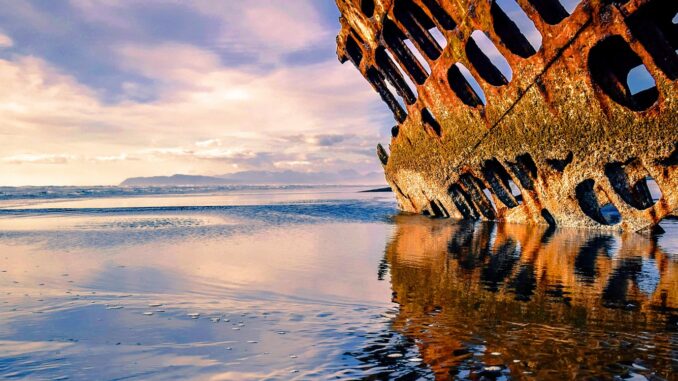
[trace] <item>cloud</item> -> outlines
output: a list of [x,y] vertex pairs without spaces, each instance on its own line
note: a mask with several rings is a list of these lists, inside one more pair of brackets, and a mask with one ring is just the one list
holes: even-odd
[[189,85],[193,79],[199,76],[208,75],[220,67],[220,59],[217,54],[191,45],[176,43],[164,43],[152,46],[136,44],[128,44],[120,46],[116,49],[119,66],[123,69],[158,81],[162,83],[183,86]]
[[238,49],[254,55],[261,61],[277,61],[282,55],[306,49],[333,38],[327,27],[321,23],[321,18],[313,0],[308,1],[286,1],[282,7],[279,3],[263,0],[255,0],[231,2],[215,2],[211,0],[196,0],[192,4],[195,10],[207,16],[218,18],[222,27],[219,40],[222,47]]
[[60,154],[20,154],[3,158],[2,161],[7,163],[14,164],[65,164],[76,158],[72,155]]
[[208,140],[199,141],[195,142],[195,145],[199,147],[217,147],[222,145],[222,143],[221,139],[206,139]]
[[[139,72],[161,77],[165,84],[164,91],[152,103],[129,100],[116,104],[106,104],[99,100],[93,91],[37,57],[17,56],[10,60],[0,60],[0,121],[0,132],[7,147],[16,154],[35,149],[45,152],[68,152],[80,157],[120,157],[121,152],[127,152],[141,159],[133,166],[127,164],[103,171],[74,164],[71,181],[79,182],[116,183],[129,176],[182,173],[220,173],[255,165],[267,165],[273,167],[275,162],[304,162],[295,157],[322,147],[333,147],[339,150],[375,143],[376,132],[360,137],[343,132],[347,130],[357,131],[378,123],[372,112],[376,100],[372,91],[352,68],[331,62],[274,70],[264,75],[256,75],[222,66],[203,52],[196,54],[197,60],[191,65],[158,64],[158,70],[153,73],[143,66],[164,61],[156,49],[149,47],[146,54],[136,58],[140,64]],[[55,181],[55,174],[14,173],[14,179],[26,178],[31,183]],[[185,46],[172,50],[165,46],[160,48],[170,62],[177,52],[186,52]],[[196,160],[229,162],[232,166],[194,165]],[[292,135],[304,144],[280,144],[280,140],[289,142]],[[123,160],[94,160],[112,165]],[[118,58],[126,65],[130,56],[123,55]],[[323,155],[337,154],[329,151]]]
[[303,143],[308,145],[313,146],[325,147],[334,146],[340,143],[345,142],[352,139],[356,137],[354,134],[318,134],[314,135],[298,135],[288,136],[284,138],[287,141],[295,143]]
[[333,39],[332,33],[323,22],[314,0],[298,0],[281,3],[268,0],[229,1],[195,0],[188,2],[168,2],[163,0],[131,1],[99,0],[71,0],[70,4],[80,16],[89,22],[122,31],[131,31],[140,36],[152,35],[155,28],[150,27],[143,22],[153,16],[152,10],[173,10],[187,18],[194,18],[193,28],[202,28],[206,25],[214,25],[214,30],[210,31],[210,43],[214,48],[226,50],[232,55],[240,55],[259,62],[272,63],[280,62],[281,58],[292,53],[309,49],[314,46]]
[[257,153],[253,151],[245,150],[214,149],[208,150],[203,150],[195,152],[194,156],[199,159],[220,160],[230,160],[243,161],[250,160],[257,157]]
[[129,11],[141,3],[130,1],[106,0],[70,0],[69,3],[75,10],[79,11],[79,15],[88,21],[106,25],[110,27],[128,28],[133,27],[131,20]]
[[[0,165],[4,184],[115,184],[128,177],[175,174],[220,174],[242,170],[266,170],[304,166],[326,171],[339,171],[351,168],[366,172],[380,168],[374,157],[367,158],[363,152],[373,152],[382,126],[392,124],[392,119],[386,107],[354,67],[339,64],[334,56],[308,63],[261,65],[257,62],[245,65],[232,63],[213,47],[178,41],[147,41],[135,38],[136,28],[130,37],[122,38],[110,47],[106,63],[125,75],[118,84],[123,92],[114,102],[102,98],[99,90],[57,64],[36,54],[16,54],[0,60],[0,135],[4,145]],[[265,25],[251,25],[245,18],[222,24],[225,34],[247,31],[238,41],[248,49],[280,56],[321,43],[334,44],[331,29],[321,25],[315,7],[307,1],[278,3],[265,1],[241,2],[197,2],[180,3],[198,13],[223,20],[236,18],[255,8],[268,23],[280,17],[280,25],[293,22],[303,25],[296,29],[288,25],[289,33],[274,36],[252,31]],[[72,2],[89,12],[89,17],[124,15],[140,3],[90,0]],[[67,167],[59,173],[46,170],[36,161],[23,160],[19,171],[14,162],[27,153],[43,155],[43,160],[61,161]]]
[[7,35],[2,33],[0,33],[0,48],[5,48],[12,47],[14,44],[13,40]]
[[96,156],[91,159],[92,161],[99,162],[115,162],[124,161],[135,160],[139,160],[138,158],[129,156],[125,153],[122,153],[118,155],[106,156]]
[[346,140],[350,136],[342,135],[317,135],[308,141],[309,142],[321,146],[332,146],[342,142]]

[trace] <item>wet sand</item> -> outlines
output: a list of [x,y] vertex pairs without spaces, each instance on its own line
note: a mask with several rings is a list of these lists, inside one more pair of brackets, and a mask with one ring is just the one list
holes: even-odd
[[35,379],[203,379],[226,380],[261,379],[510,379],[557,380],[622,377],[676,379],[678,372],[678,221],[668,220],[661,224],[667,232],[657,237],[487,223],[464,223],[398,214],[389,193],[357,193],[356,189],[276,190],[193,195],[5,201],[0,212],[0,378]]

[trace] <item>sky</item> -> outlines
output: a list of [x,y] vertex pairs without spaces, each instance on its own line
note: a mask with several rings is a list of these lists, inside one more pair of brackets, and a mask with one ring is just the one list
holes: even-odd
[[333,0],[190,0],[90,0],[26,1],[0,0],[0,166],[0,185],[113,185],[129,177],[181,174],[218,175],[249,170],[319,172],[357,171],[363,173],[382,171],[375,154],[376,143],[388,141],[393,118],[376,93],[350,63],[341,65],[336,58],[335,37],[339,30],[338,13]]
[[[318,174],[331,179],[349,173],[384,180],[374,149],[378,143],[388,143],[394,120],[389,110],[354,66],[337,61],[335,37],[339,30],[339,13],[333,0],[0,0],[0,181],[0,186],[37,185],[115,185],[130,177],[182,174],[216,176],[245,171],[289,171]],[[497,0],[536,49],[541,45],[541,35],[514,0]],[[511,68],[490,40],[480,32],[473,39],[508,79],[512,78]],[[655,85],[653,80],[643,65],[629,73],[628,81],[633,93]],[[570,13],[580,0],[561,0]]]

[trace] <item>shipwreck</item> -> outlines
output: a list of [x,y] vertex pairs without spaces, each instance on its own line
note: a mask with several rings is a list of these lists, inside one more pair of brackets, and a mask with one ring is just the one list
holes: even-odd
[[[337,38],[339,61],[351,61],[382,98],[396,120],[388,150],[379,144],[376,151],[401,210],[443,217],[639,231],[649,231],[678,207],[678,1],[668,0],[505,0],[337,0],[342,28]],[[633,76],[645,76],[647,85],[638,89]],[[649,183],[659,192],[654,198]]]

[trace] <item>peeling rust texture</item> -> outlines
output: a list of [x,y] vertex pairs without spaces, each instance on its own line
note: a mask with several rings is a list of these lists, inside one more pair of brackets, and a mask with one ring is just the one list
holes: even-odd
[[[542,47],[534,49],[511,18],[494,0],[336,0],[342,15],[337,51],[340,62],[352,61],[392,111],[396,121],[389,152],[381,146],[378,153],[401,210],[439,217],[500,220],[509,222],[637,231],[650,229],[678,208],[678,25],[672,21],[678,10],[678,0],[583,0],[570,15],[557,0],[516,0],[542,37]],[[493,63],[471,36],[475,30],[484,33],[507,61],[514,75],[509,79]],[[634,93],[627,82],[628,73],[642,65],[656,82],[654,87]],[[662,194],[654,201],[647,182],[653,178]],[[467,70],[479,85],[485,98],[473,88],[472,81],[463,73]]]

